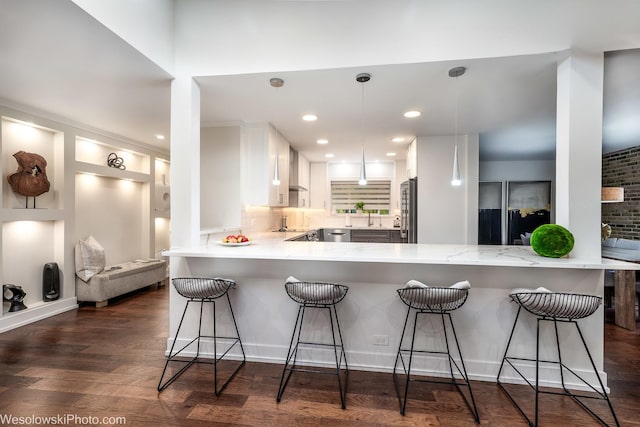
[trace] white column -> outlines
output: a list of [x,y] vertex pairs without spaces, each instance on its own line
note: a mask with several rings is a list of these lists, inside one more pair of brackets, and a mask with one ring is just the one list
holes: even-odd
[[200,220],[200,88],[190,75],[178,75],[172,83],[171,94],[171,164],[170,168],[172,192],[171,197],[171,247],[195,246],[199,244]]
[[604,57],[603,52],[589,53],[572,51],[567,58],[559,61],[557,73],[557,129],[556,152],[556,223],[562,225],[572,232],[575,238],[575,245],[571,255],[580,258],[593,257],[600,258],[600,234],[601,212],[600,197],[601,175],[602,139],[603,71]]
[[479,134],[458,135],[458,157],[462,182],[461,186],[452,186],[451,181],[453,166],[455,139],[454,135],[446,136],[418,137],[417,142],[418,210],[418,243],[437,244],[477,244],[478,224],[478,192]]

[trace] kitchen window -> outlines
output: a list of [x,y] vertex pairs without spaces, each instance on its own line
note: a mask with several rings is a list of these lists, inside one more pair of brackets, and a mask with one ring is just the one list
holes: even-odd
[[390,214],[391,198],[391,180],[373,180],[369,179],[366,185],[362,186],[355,180],[349,180],[331,181],[331,212],[340,214],[345,213],[356,213],[356,203],[360,202],[364,202],[364,212],[384,214]]

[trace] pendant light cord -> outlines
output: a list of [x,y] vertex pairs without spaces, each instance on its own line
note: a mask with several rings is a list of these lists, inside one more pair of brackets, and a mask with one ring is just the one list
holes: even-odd
[[370,80],[370,74],[366,73],[361,73],[356,76],[356,81],[361,83],[361,114],[360,121],[361,119],[360,130],[362,155],[361,160],[361,170],[359,182],[359,185],[367,185],[366,171],[366,167],[364,149],[364,119],[365,111],[364,107],[365,103],[364,84]]
[[459,104],[459,84],[457,81],[459,77],[460,76],[456,76],[455,79],[455,87],[456,85],[455,94],[455,101],[456,105],[455,106],[455,144],[457,148],[458,138],[458,126]]
[[455,85],[455,100],[454,143],[454,159],[452,179],[451,184],[454,186],[459,186],[461,183],[459,168],[458,151],[458,135],[459,131],[458,127],[459,115],[459,82],[457,82],[458,77],[464,74],[466,70],[464,67],[456,67],[449,70],[449,76],[456,78]]
[[361,115],[360,119],[361,141],[361,147],[364,154],[364,117],[365,113],[364,109],[365,99],[365,92],[364,87],[365,83],[363,80],[361,83]]
[[274,174],[272,184],[275,185],[280,185],[279,166],[279,141],[278,136],[279,132],[278,128],[279,110],[279,95],[278,90],[284,83],[283,79],[276,78],[272,78],[270,81],[271,86],[276,88],[275,115],[274,127],[275,131],[275,142],[276,150],[275,148],[274,170]]

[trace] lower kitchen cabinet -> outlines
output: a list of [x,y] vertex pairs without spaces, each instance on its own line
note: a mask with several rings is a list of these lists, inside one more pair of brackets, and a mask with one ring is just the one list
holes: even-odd
[[383,243],[401,243],[400,234],[400,230],[387,230],[365,229],[352,229],[351,232],[351,242],[360,242]]

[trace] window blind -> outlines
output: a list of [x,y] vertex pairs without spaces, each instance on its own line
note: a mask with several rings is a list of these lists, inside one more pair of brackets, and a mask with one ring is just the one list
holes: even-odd
[[364,202],[364,211],[371,211],[375,213],[389,214],[391,202],[391,181],[387,180],[368,180],[367,185],[362,186],[358,184],[358,181],[331,181],[331,200],[332,212],[340,213],[355,212],[355,206],[357,202]]

